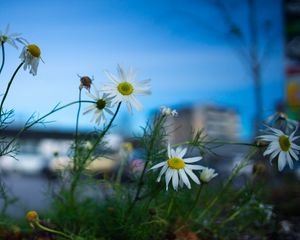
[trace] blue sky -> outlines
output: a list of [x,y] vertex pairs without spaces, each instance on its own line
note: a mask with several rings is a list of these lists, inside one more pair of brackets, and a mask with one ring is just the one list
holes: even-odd
[[[29,0],[27,1],[2,1],[0,11],[1,20],[0,28],[4,29],[6,24],[10,24],[12,32],[21,32],[27,40],[40,46],[45,64],[40,64],[36,78],[27,72],[21,71],[16,78],[5,106],[16,109],[16,123],[24,121],[34,112],[45,114],[58,103],[64,104],[77,99],[79,80],[76,74],[94,76],[96,85],[100,86],[107,81],[103,70],[114,72],[118,63],[125,67],[132,66],[137,69],[139,79],[151,78],[153,95],[140,98],[146,110],[129,116],[124,106],[117,124],[124,125],[131,123],[135,130],[146,121],[149,112],[162,105],[198,104],[211,103],[236,109],[241,115],[243,126],[241,136],[249,136],[253,122],[255,109],[254,105],[253,85],[251,79],[234,52],[238,45],[230,45],[222,33],[226,31],[226,26],[215,7],[208,1],[184,0],[146,1],[131,0],[127,1],[107,0],[45,1]],[[270,19],[273,25],[270,33],[271,43],[266,44],[272,47],[263,68],[263,80],[264,116],[271,115],[276,103],[284,98],[284,72],[282,16],[281,0],[273,0],[271,5],[265,6],[267,1],[259,0],[257,8],[260,37],[259,42],[262,47],[266,42],[263,20]],[[46,127],[73,129],[75,124],[76,107],[74,106],[49,117],[49,121],[56,120]],[[4,89],[11,74],[18,64],[20,51],[6,46],[7,57],[6,66],[0,78],[0,89]],[[247,29],[246,1],[229,0],[225,1],[233,15],[234,19],[240,23],[243,29]],[[82,128],[93,128],[94,126],[90,121],[91,116],[82,116],[80,124]],[[249,30],[245,30],[246,36]]]

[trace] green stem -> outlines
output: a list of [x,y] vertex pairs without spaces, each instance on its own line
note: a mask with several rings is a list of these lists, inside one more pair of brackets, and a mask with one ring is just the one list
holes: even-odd
[[[203,145],[208,144],[217,145],[221,144],[226,145],[240,145],[244,146],[259,147],[257,144],[247,143],[238,142],[232,141],[203,141],[201,142]],[[184,142],[172,145],[173,148],[176,147],[184,145],[193,145],[193,141],[186,141]],[[164,149],[159,152],[159,153],[166,152],[167,150],[167,148]]]
[[[156,139],[155,138],[156,134],[152,134],[155,136],[151,138],[149,146],[149,151],[147,152],[146,161],[144,165],[143,170],[139,179],[138,186],[135,196],[132,202],[127,211],[127,216],[130,215],[131,212],[136,203],[139,199],[141,190],[142,190],[144,176],[149,163],[151,159],[151,153]],[[166,118],[165,119],[165,114],[158,119],[157,125],[156,123],[155,125],[155,129],[152,131],[154,132],[158,130],[156,128],[161,126],[161,125]]]
[[194,204],[190,209],[186,216],[187,221],[188,220],[190,216],[190,215],[197,205],[199,205],[199,201],[200,195],[202,191],[204,184],[201,184],[198,190],[196,198],[194,202]]
[[78,131],[79,119],[81,107],[81,89],[79,89],[79,97],[78,101],[79,101],[78,109],[76,118],[76,122],[75,137],[75,159],[74,157],[75,162],[77,161],[78,149]]
[[[225,209],[221,208],[215,212],[213,216],[212,214],[211,220],[210,218],[209,224],[212,224],[215,220],[224,210]],[[236,193],[234,199],[233,197],[233,202],[239,201],[237,200],[240,198],[240,194],[241,194],[246,190],[248,189],[248,186],[246,185],[242,188]],[[252,184],[253,186],[254,184],[254,180],[257,174],[256,173],[252,175],[250,181]]]
[[175,192],[173,192],[171,198],[171,199],[168,206],[167,213],[167,217],[169,217],[172,211],[174,205],[175,199]]
[[225,225],[229,222],[233,220],[234,220],[234,218],[240,214],[241,210],[242,209],[240,209],[236,211],[232,214],[226,219],[217,227],[220,229],[222,229],[224,226]]
[[96,147],[103,138],[111,126],[120,108],[121,104],[121,102],[120,102],[117,107],[116,111],[113,116],[109,123],[105,129],[100,135],[97,139],[93,146],[89,151],[88,154],[85,159],[87,160],[88,159],[92,156],[91,155],[95,149]]
[[256,152],[257,150],[254,148],[234,169],[232,173],[227,180],[223,188],[219,193],[219,194],[215,196],[215,197],[206,208],[202,212],[198,218],[198,219],[202,219],[205,215],[215,204],[219,199],[225,192],[232,182],[234,178],[235,178],[242,168],[246,166],[246,165],[250,159]]
[[5,53],[4,46],[4,42],[1,42],[2,56],[2,61],[0,69],[0,75],[2,71],[2,70],[4,66],[5,60]]
[[[69,103],[58,108],[56,107],[48,113],[34,121],[32,123],[26,124],[25,125],[16,135],[6,146],[1,152],[0,155],[1,157],[5,151],[9,148],[11,144],[15,142],[22,134],[23,133],[29,129],[34,125],[40,122],[47,117],[52,114],[65,108],[75,104],[79,103],[78,101],[74,101],[74,102]],[[81,103],[96,103],[93,101],[81,101]]]
[[4,103],[10,88],[13,81],[17,73],[24,63],[24,62],[25,61],[21,62],[14,72],[8,84],[4,95],[1,102],[0,107],[0,115],[2,115],[2,111],[3,105]]
[[68,239],[72,239],[73,238],[68,235],[60,231],[54,230],[49,228],[42,225],[37,221],[34,223],[41,229],[48,232],[60,235]]
[[121,101],[118,105],[116,110],[114,114],[109,123],[105,129],[100,135],[97,139],[93,146],[89,151],[82,163],[77,166],[74,163],[74,170],[75,176],[71,184],[70,191],[70,201],[72,205],[70,206],[74,206],[75,200],[75,192],[77,185],[78,180],[79,182],[80,174],[84,168],[85,170],[85,164],[87,160],[88,160],[95,149],[96,147],[103,138],[111,126],[115,118],[119,111],[121,105]]

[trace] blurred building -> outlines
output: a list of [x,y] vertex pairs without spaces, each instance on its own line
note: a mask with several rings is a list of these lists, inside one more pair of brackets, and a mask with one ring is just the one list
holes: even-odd
[[198,130],[203,130],[203,133],[207,135],[209,139],[235,140],[239,138],[239,134],[241,129],[241,125],[240,116],[236,110],[230,108],[222,107],[214,105],[198,105],[192,106],[175,108],[178,112],[178,117],[174,118],[169,117],[166,125],[169,133],[170,133],[169,138],[170,143],[174,143],[183,142],[187,140],[192,138],[193,134]]

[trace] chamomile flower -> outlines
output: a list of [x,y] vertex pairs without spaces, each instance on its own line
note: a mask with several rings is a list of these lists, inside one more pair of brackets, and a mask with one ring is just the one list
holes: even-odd
[[294,130],[298,127],[299,123],[298,121],[288,118],[287,114],[286,114],[283,112],[277,112],[273,114],[266,119],[265,123],[270,126],[275,127],[277,126],[278,128],[283,129],[290,132]]
[[176,117],[178,116],[178,112],[174,109],[173,111],[172,109],[165,106],[161,106],[160,109],[161,114],[163,115]]
[[103,92],[107,93],[109,97],[112,97],[112,104],[114,105],[121,102],[125,102],[127,106],[129,112],[132,113],[132,105],[136,110],[141,111],[143,107],[139,100],[135,96],[142,95],[147,95],[151,94],[150,87],[149,82],[150,84],[150,79],[145,80],[141,81],[136,81],[135,77],[137,73],[130,67],[127,74],[119,64],[117,67],[118,77],[112,74],[107,71],[106,72],[107,77],[111,80],[111,83],[106,84],[102,89]]
[[28,69],[27,68],[27,66],[30,70],[30,73],[35,76],[37,73],[37,71],[40,59],[41,59],[41,53],[40,49],[37,45],[33,44],[29,44],[25,46],[24,47],[20,56],[20,58],[23,62],[24,60],[24,70]]
[[206,183],[207,183],[212,180],[212,179],[218,175],[218,173],[215,173],[215,170],[211,168],[206,168],[208,167],[204,168],[203,169],[200,174],[200,178],[201,182]]
[[295,136],[295,134],[297,129],[289,135],[286,134],[282,131],[278,129],[269,127],[268,128],[271,132],[270,134],[258,136],[259,139],[263,141],[269,142],[267,149],[263,152],[263,156],[270,155],[270,161],[272,164],[272,160],[278,156],[278,170],[281,172],[287,163],[292,170],[293,166],[293,160],[294,158],[297,162],[299,160],[298,153],[299,155],[300,146],[297,145],[293,142],[300,136]]
[[168,186],[171,179],[173,187],[176,192],[179,184],[182,188],[184,183],[190,190],[191,186],[190,182],[188,176],[197,184],[201,184],[198,178],[193,172],[193,170],[202,170],[204,166],[189,164],[200,161],[202,157],[183,158],[187,151],[187,148],[178,147],[175,149],[171,149],[170,145],[168,145],[168,157],[169,159],[163,162],[154,165],[151,169],[156,169],[162,167],[156,182],[160,182],[162,175],[165,174],[166,190],[168,190]]
[[105,125],[106,121],[106,118],[104,114],[104,112],[108,112],[106,113],[113,115],[112,111],[109,109],[111,106],[111,98],[108,97],[105,93],[100,96],[101,95],[93,83],[93,85],[95,93],[95,95],[94,95],[89,92],[86,93],[87,95],[95,101],[95,103],[90,106],[88,106],[83,114],[86,114],[92,111],[94,111],[94,115],[91,121],[95,121],[95,123],[99,125],[102,121]]
[[16,41],[23,44],[26,44],[27,42],[24,38],[20,37],[22,35],[19,33],[10,33],[9,35],[9,25],[7,25],[4,33],[2,34],[1,30],[0,33],[0,42],[1,44],[6,43],[10,44],[12,46],[17,49],[18,49],[18,45],[17,47]]

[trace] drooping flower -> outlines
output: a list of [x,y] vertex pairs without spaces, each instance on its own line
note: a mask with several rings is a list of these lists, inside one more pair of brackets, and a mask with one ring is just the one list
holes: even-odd
[[172,179],[172,183],[174,190],[178,190],[178,185],[183,186],[184,183],[190,190],[191,186],[190,182],[188,176],[197,184],[201,184],[198,178],[193,172],[193,170],[202,170],[204,166],[189,164],[200,161],[202,158],[201,156],[189,158],[183,158],[187,151],[187,148],[178,147],[175,149],[171,149],[170,145],[168,145],[168,157],[169,159],[163,162],[154,165],[151,169],[156,169],[162,167],[162,168],[157,179],[158,182],[160,182],[162,175],[165,174],[166,190],[168,190],[168,186],[171,179]]
[[30,73],[35,76],[37,73],[37,71],[40,59],[41,59],[41,51],[39,47],[37,45],[33,44],[29,44],[25,46],[24,47],[20,56],[20,58],[23,62],[24,60],[24,70],[28,69],[27,68],[27,66],[30,70]]
[[266,150],[265,150],[263,154],[264,156],[269,155],[270,155],[270,161],[272,164],[272,160],[278,156],[278,171],[282,171],[286,164],[287,163],[292,170],[293,166],[293,160],[294,158],[297,162],[299,160],[298,153],[299,155],[300,146],[297,145],[293,142],[300,136],[295,136],[297,129],[289,135],[286,134],[282,131],[278,129],[269,127],[267,128],[271,131],[270,134],[258,136],[257,138],[263,141],[264,141],[268,142],[268,146]]
[[14,48],[18,49],[18,47],[16,43],[16,41],[22,44],[26,44],[27,42],[24,38],[20,37],[22,35],[19,33],[10,33],[9,35],[9,24],[8,24],[3,34],[2,33],[0,30],[0,43],[7,43],[14,47]]
[[92,79],[90,77],[86,76],[80,76],[78,75],[80,79],[80,84],[79,89],[82,90],[84,88],[88,90],[90,93],[90,89],[92,84]]
[[112,97],[112,104],[114,105],[121,102],[125,102],[127,106],[129,112],[132,113],[132,105],[136,110],[141,111],[143,107],[139,100],[135,96],[142,95],[147,95],[151,94],[150,87],[149,82],[150,84],[150,79],[145,80],[141,81],[136,81],[135,76],[136,78],[136,73],[131,67],[126,74],[124,70],[119,64],[117,67],[118,77],[114,75],[107,71],[106,72],[107,77],[111,80],[111,82],[103,86],[102,91],[108,94],[108,97]]
[[214,169],[211,168],[207,168],[207,167],[203,169],[200,174],[200,178],[201,182],[206,183],[210,182],[212,179],[218,175],[218,173],[216,173]]
[[284,131],[288,131],[290,132],[294,130],[298,127],[299,123],[298,121],[294,120],[289,118],[288,115],[283,112],[277,112],[269,116],[265,121],[266,125],[281,129],[284,129]]
[[162,115],[171,116],[175,117],[178,116],[178,112],[174,109],[173,111],[172,109],[165,106],[161,106],[160,109]]
[[84,113],[82,114],[86,114],[92,111],[94,111],[94,115],[91,121],[95,121],[95,123],[99,125],[102,121],[105,125],[106,121],[106,118],[104,114],[104,112],[108,112],[106,113],[113,115],[113,112],[108,108],[111,108],[111,98],[108,97],[105,93],[100,96],[100,92],[99,92],[94,84],[93,84],[95,95],[94,95],[89,92],[86,93],[87,95],[95,101],[95,103],[91,105],[86,108]]

